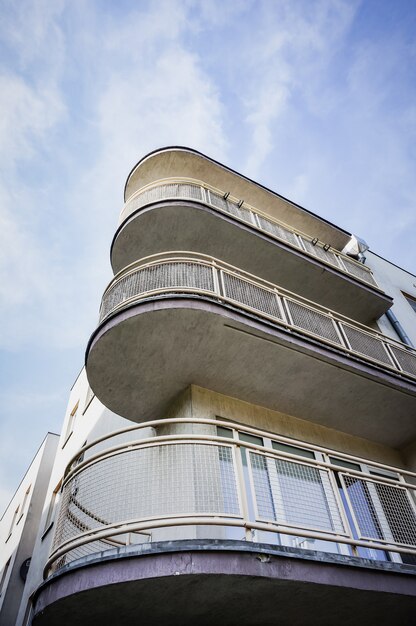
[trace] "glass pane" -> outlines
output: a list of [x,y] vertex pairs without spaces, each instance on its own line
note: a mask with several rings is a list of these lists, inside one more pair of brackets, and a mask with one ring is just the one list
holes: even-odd
[[281,451],[300,456],[307,458],[315,458],[314,452],[309,450],[300,448],[295,446],[274,441],[272,441],[272,447],[276,450]]
[[257,445],[262,446],[264,445],[263,439],[260,437],[252,435],[247,433],[241,432],[239,432],[239,436],[240,440]]
[[345,460],[334,457],[329,457],[330,462],[339,466],[349,469],[357,471],[362,471],[360,465],[355,463],[350,462]]
[[221,426],[218,426],[216,427],[217,431],[217,436],[231,438],[233,438],[233,434],[232,430]]

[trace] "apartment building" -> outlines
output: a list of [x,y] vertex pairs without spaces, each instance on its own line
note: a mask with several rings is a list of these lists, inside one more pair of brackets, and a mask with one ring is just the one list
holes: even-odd
[[[260,624],[414,624],[416,601],[416,277],[368,251],[358,238],[272,191],[194,150],[174,147],[158,150],[141,159],[128,176],[124,192],[125,202],[110,250],[114,277],[102,296],[98,324],[87,346],[83,370],[73,386],[28,567],[19,597],[16,625],[89,624]],[[3,589],[8,589],[3,562]]]

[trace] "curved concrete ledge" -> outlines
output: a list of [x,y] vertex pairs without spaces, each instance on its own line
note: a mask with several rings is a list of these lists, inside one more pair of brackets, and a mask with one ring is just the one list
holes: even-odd
[[178,295],[144,300],[124,308],[105,320],[91,338],[86,354],[86,368],[91,387],[101,401],[110,409],[134,421],[141,422],[165,414],[171,401],[192,383],[203,387],[362,437],[397,448],[414,439],[416,432],[414,409],[416,398],[416,385],[382,368],[341,352],[337,349],[260,319],[253,315],[207,298]]
[[182,177],[202,180],[207,184],[219,189],[223,189],[232,195],[245,201],[272,216],[310,235],[330,244],[341,251],[352,236],[348,232],[286,198],[211,158],[193,149],[179,146],[172,146],[155,150],[142,158],[133,168],[127,178],[124,193],[125,202],[137,191],[143,187],[161,179]]
[[128,626],[141,622],[150,626],[209,624],[252,626],[278,623],[289,626],[321,624],[331,626],[341,624],[391,625],[393,615],[396,623],[412,625],[416,603],[416,568],[309,551],[304,551],[237,541],[200,541],[168,542],[102,553],[96,558],[82,559],[45,582],[36,592],[33,626],[69,625],[74,623],[91,626],[113,623]]
[[124,221],[115,234],[111,248],[111,261],[114,274],[140,258],[174,249],[193,251],[213,256],[311,300],[363,323],[369,324],[388,310],[393,300],[377,288],[357,279],[335,267],[310,256],[302,251],[224,213],[197,201],[168,200],[151,204],[137,210]]

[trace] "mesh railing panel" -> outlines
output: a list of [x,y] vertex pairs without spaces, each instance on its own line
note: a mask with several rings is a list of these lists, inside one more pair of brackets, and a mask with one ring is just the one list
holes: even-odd
[[256,501],[259,516],[264,519],[270,519],[284,525],[302,528],[311,528],[324,531],[341,533],[345,532],[340,512],[332,486],[329,479],[328,471],[311,466],[280,459],[268,459],[256,453],[250,452]]
[[228,208],[227,209],[229,213],[238,218],[242,220],[251,224],[255,224],[253,213],[249,210],[243,207],[239,207],[236,203],[228,201],[227,204]]
[[[224,198],[221,194],[205,189],[205,194],[203,188],[199,185],[184,183],[169,183],[146,190],[127,202],[123,211],[123,219],[138,209],[149,203],[160,201],[171,198],[173,199],[180,198],[205,201],[205,196],[210,204],[250,224],[257,224],[253,211]],[[313,245],[311,241],[299,235],[305,249],[315,257],[336,267],[374,286],[378,286],[371,272],[368,268],[343,257],[341,262],[339,255],[331,250],[325,250],[320,243]],[[301,249],[301,245],[295,233],[280,224],[266,218],[261,215],[257,214],[257,219],[261,229]]]
[[[172,289],[172,290],[191,289],[207,291],[213,294],[217,293],[213,273],[219,271],[212,266],[204,263],[188,261],[173,260],[140,268],[117,280],[105,293],[102,302],[100,314],[100,321],[104,319],[112,310],[125,301],[155,290]],[[307,331],[341,346],[349,347],[358,354],[392,367],[397,368],[382,339],[334,318],[327,314],[289,298],[284,298],[285,302],[295,327]],[[281,300],[276,292],[226,271],[220,270],[223,281],[224,295],[238,303],[281,320],[286,320],[280,306]],[[412,376],[416,376],[416,354],[393,345],[389,344],[402,370]],[[342,328],[349,343],[337,331]]]
[[307,252],[322,260],[335,266],[339,269],[341,267],[336,254],[330,250],[326,251],[319,243],[314,245],[308,240],[302,237],[301,238],[304,246]]
[[207,194],[210,202],[213,206],[220,209],[224,211],[228,211],[228,204],[226,199],[222,196],[211,191],[207,190]]
[[55,561],[52,571],[56,571],[56,570],[61,568],[75,560],[113,548],[115,546],[108,542],[104,541],[93,541],[86,544],[80,546],[68,552],[61,557]]
[[282,240],[287,242],[299,248],[300,246],[295,234],[282,226],[278,224],[267,219],[260,215],[258,215],[258,220],[261,228],[267,232],[277,237]]
[[371,272],[363,265],[358,264],[351,261],[344,257],[342,257],[342,261],[348,273],[372,285],[377,286],[377,284]]
[[380,540],[412,546],[416,546],[416,517],[414,507],[411,502],[409,493],[404,489],[397,486],[382,483],[378,483],[343,474],[343,478],[348,496],[352,506],[358,526],[357,530],[362,538],[367,539]]
[[241,515],[231,447],[198,443],[166,445],[126,450],[119,454],[99,460],[81,471],[64,486],[53,549],[87,530],[101,529],[116,523],[137,521],[149,517],[197,515],[209,514],[224,515]]
[[197,263],[179,262],[163,263],[142,268],[120,279],[105,294],[102,302],[101,315],[102,319],[121,302],[135,296],[154,290],[168,288],[192,288],[201,289],[213,292],[214,288],[213,272],[211,267]]
[[181,198],[203,201],[202,188],[198,185],[175,183],[164,184],[144,191],[127,202],[123,210],[123,219],[138,209],[150,203],[172,198],[172,199]]
[[349,325],[341,323],[341,325],[347,337],[352,349],[356,352],[369,357],[384,364],[392,365],[392,362],[382,342],[378,337],[370,335],[356,328],[354,328]]
[[396,347],[391,344],[390,343],[390,347],[401,368],[402,368],[404,372],[411,374],[416,377],[416,353],[404,350]]
[[283,319],[279,305],[277,295],[273,292],[251,283],[238,277],[233,274],[222,272],[225,295],[230,298],[249,307],[265,313],[279,319]]
[[324,314],[291,300],[287,299],[285,301],[292,317],[294,325],[338,344],[343,345],[337,332],[332,318]]
[[253,224],[254,220],[252,212],[248,209],[239,206],[235,203],[231,201],[227,200],[222,196],[211,191],[206,190],[208,195],[210,203],[215,207],[227,212],[236,217],[248,223]]
[[178,197],[182,198],[199,200],[203,200],[202,189],[200,186],[188,184],[179,184]]
[[[198,185],[185,183],[169,183],[146,190],[127,202],[123,211],[123,219],[138,209],[149,203],[160,201],[171,198],[173,199],[180,198],[205,201],[204,191],[202,187]],[[299,235],[306,251],[317,258],[334,266],[374,286],[378,286],[371,272],[366,266],[355,263],[344,256],[341,261],[339,256],[333,250],[325,250],[320,243],[313,245],[311,241]],[[205,188],[205,193],[209,203],[213,206],[231,214],[236,217],[251,224],[256,223],[253,211],[242,206],[240,207],[234,202],[226,199],[221,195]],[[257,218],[261,229],[301,249],[300,243],[295,233],[280,224],[266,218],[261,215],[257,214]]]

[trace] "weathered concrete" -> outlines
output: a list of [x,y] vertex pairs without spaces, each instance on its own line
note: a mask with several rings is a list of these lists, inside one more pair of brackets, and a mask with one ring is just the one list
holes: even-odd
[[91,386],[101,401],[112,410],[134,421],[141,422],[164,414],[172,400],[191,383],[256,404],[393,447],[399,447],[414,441],[416,434],[416,385],[379,367],[370,365],[358,358],[348,356],[319,342],[261,321],[255,317],[205,299],[178,296],[144,301],[126,308],[106,321],[93,336],[86,353],[86,369]]
[[330,244],[337,249],[342,250],[350,238],[350,234],[319,216],[310,212],[273,191],[204,155],[194,150],[188,148],[168,147],[156,151],[141,159],[128,176],[126,183],[124,196],[126,201],[137,191],[147,185],[165,178],[191,178],[225,191],[237,198],[244,200],[261,211],[299,230]]
[[112,266],[115,273],[140,258],[150,255],[171,250],[193,251],[213,256],[311,300],[365,324],[370,324],[380,317],[392,305],[392,299],[379,290],[358,280],[351,276],[308,255],[297,249],[229,216],[199,202],[170,200],[156,203],[139,210],[125,221],[121,228],[116,232],[111,251]]
[[34,626],[70,625],[74,623],[91,626],[114,623],[127,626],[139,623],[150,625],[210,625],[215,624],[240,626],[278,624],[294,626],[303,625],[391,625],[392,621],[403,626],[414,623],[416,580],[416,568],[325,554],[243,542],[193,542],[155,544],[130,550],[102,553],[101,557],[81,560],[46,582],[39,590],[36,597]]

